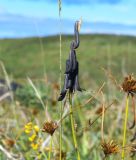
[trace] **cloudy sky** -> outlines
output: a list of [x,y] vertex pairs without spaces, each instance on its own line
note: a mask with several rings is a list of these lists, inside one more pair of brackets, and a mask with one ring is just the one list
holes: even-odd
[[[99,33],[103,32],[106,33],[110,33],[127,34],[136,35],[136,10],[135,8],[136,4],[136,0],[62,0],[62,24],[64,24],[63,28],[63,32],[72,33],[72,25],[75,20],[82,17],[84,24],[82,31],[84,33],[92,33],[94,32]],[[36,36],[36,34],[42,35],[46,35],[57,34],[59,26],[58,13],[58,7],[57,0],[0,0],[0,37],[17,37]]]

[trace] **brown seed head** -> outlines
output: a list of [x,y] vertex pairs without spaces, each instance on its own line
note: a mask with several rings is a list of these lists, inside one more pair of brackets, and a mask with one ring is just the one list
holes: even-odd
[[57,128],[58,128],[58,124],[56,122],[50,121],[48,121],[44,123],[42,131],[48,133],[52,136]]
[[103,141],[101,144],[101,146],[103,151],[106,157],[107,156],[113,154],[115,154],[119,152],[119,146],[112,140],[107,142]]
[[124,92],[131,93],[131,94],[136,93],[136,79],[134,79],[133,75],[127,75],[129,76],[125,77],[124,82],[122,84],[122,88]]

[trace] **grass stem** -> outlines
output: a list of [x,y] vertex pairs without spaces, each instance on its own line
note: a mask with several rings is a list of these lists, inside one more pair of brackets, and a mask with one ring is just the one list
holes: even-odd
[[[60,132],[59,141],[60,149],[59,153],[60,151],[59,155],[59,157],[60,155],[59,160],[61,160],[62,155],[61,157],[62,149],[62,121],[60,121]],[[60,119],[62,119],[62,102],[60,102]]]
[[125,115],[124,128],[123,126],[124,130],[123,137],[122,152],[122,160],[124,160],[125,156],[125,147],[124,149],[126,142],[126,138],[127,126],[128,114],[129,100],[129,95],[127,95],[126,102],[126,108]]
[[71,127],[72,131],[72,135],[75,149],[76,149],[77,156],[77,160],[78,160],[82,159],[80,158],[80,154],[78,149],[78,145],[77,141],[76,136],[74,125],[74,121],[72,109],[72,94],[69,93],[69,97],[70,109],[71,114],[70,115]]
[[103,92],[101,92],[102,96],[103,101],[102,99],[103,103],[102,101],[102,116],[101,129],[101,134],[102,142],[104,142],[104,122],[105,110],[104,101],[105,103]]
[[[61,58],[62,52],[61,54],[62,47],[62,43],[61,45],[62,40],[61,36],[62,38],[61,33],[61,9],[62,5],[61,0],[58,0],[59,15],[60,23],[60,29],[59,42],[60,46],[59,44],[59,59],[60,73],[60,93],[61,91],[61,79],[62,69]],[[59,156],[59,160],[61,160],[62,155],[61,157],[62,149],[62,121],[60,122],[60,126],[59,141],[59,145],[60,151],[58,152],[60,152]],[[60,119],[62,119],[62,113],[63,107],[62,106],[62,102],[60,102]]]
[[51,160],[51,156],[52,148],[52,139],[53,139],[51,135],[50,142],[50,147],[49,151],[48,160]]

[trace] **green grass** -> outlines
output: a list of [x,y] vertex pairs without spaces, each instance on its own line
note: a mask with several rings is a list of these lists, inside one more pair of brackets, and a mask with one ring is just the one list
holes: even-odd
[[[136,63],[135,64],[136,54],[136,37],[125,36],[103,35],[81,35],[80,38],[81,43],[79,49],[77,50],[77,54],[80,64],[80,75],[81,79],[85,79],[89,81],[88,84],[90,84],[94,79],[97,83],[105,79],[104,72],[100,69],[103,67],[107,69],[108,65],[117,78],[121,77],[123,70],[129,73],[135,73]],[[42,53],[40,44],[38,38],[16,39],[10,39],[0,40],[0,58],[4,63],[8,73],[17,79],[26,78],[27,75],[33,78],[43,78],[44,74],[44,67],[46,71],[49,78],[54,81],[58,81],[59,69],[59,37],[57,36],[55,37],[49,37],[41,38],[43,45],[44,53]],[[62,36],[62,58],[63,72],[65,67],[65,61],[68,56],[70,49],[70,43],[74,36]]]
[[[98,116],[96,112],[103,102],[101,94],[97,95],[93,101],[79,109],[74,107],[84,103],[91,97],[92,97],[104,82],[106,82],[104,89],[105,105],[107,106],[115,99],[118,101],[110,108],[106,111],[104,121],[104,138],[107,140],[114,140],[121,146],[123,137],[123,129],[122,127],[124,111],[124,93],[117,90],[113,84],[102,69],[110,70],[120,85],[124,79],[123,75],[134,73],[136,76],[136,62],[135,64],[136,56],[136,37],[126,36],[104,35],[81,35],[80,40],[81,44],[77,51],[77,54],[80,66],[79,78],[81,82],[81,87],[85,88],[87,92],[78,93],[74,96],[73,113],[74,118],[77,125],[77,139],[79,146],[79,150],[82,160],[92,159],[95,160],[101,160],[103,156],[102,150],[100,145],[101,141],[101,117],[92,126],[88,126],[89,120],[93,121]],[[41,93],[41,97],[43,101],[48,108],[49,113],[52,119],[56,121],[59,120],[59,103],[57,103],[57,98],[59,94],[59,91],[53,87],[54,83],[59,83],[59,36],[49,37],[41,38],[44,52],[42,52],[40,43],[38,38],[14,39],[8,39],[0,40],[0,59],[4,64],[7,72],[13,79],[23,83],[24,87],[16,91],[14,104],[6,103],[1,103],[0,106],[0,130],[0,144],[5,148],[12,153],[22,154],[26,160],[30,160],[37,156],[39,152],[32,149],[31,144],[28,140],[28,135],[22,132],[25,124],[30,121],[42,128],[44,121],[47,120],[47,116],[43,110],[41,104],[32,87],[28,82],[26,78],[28,76],[31,78],[39,92]],[[63,122],[63,144],[62,146],[63,150],[67,155],[67,160],[76,160],[75,152],[72,141],[69,118],[67,117]],[[65,73],[65,61],[68,56],[70,49],[70,43],[74,36],[62,36],[62,72]],[[54,137],[53,137],[55,145],[55,151],[50,155],[55,157],[55,152],[59,149],[57,145],[58,144],[59,130],[57,130]],[[18,137],[16,141],[16,146],[10,146],[4,142],[9,137],[14,140]],[[133,131],[127,130],[127,145],[130,144],[129,139],[133,136]],[[132,116],[131,101],[130,103],[128,123],[131,124]],[[117,154],[108,158],[112,160],[121,158],[121,154]],[[45,140],[48,134],[39,132],[38,136]],[[0,152],[0,159],[6,160],[5,154]],[[13,105],[15,105],[17,122],[14,117],[14,116]],[[126,160],[132,160],[127,152],[126,156]],[[4,74],[1,68],[0,72],[0,76],[4,78]],[[48,80],[43,82],[45,73],[46,73]],[[83,130],[87,126],[89,130]],[[48,150],[44,153],[48,154]],[[62,79],[65,77],[62,74]],[[36,113],[33,112],[36,108]]]

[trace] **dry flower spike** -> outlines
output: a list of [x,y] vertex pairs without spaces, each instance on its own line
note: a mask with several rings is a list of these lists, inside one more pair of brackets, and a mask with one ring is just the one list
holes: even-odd
[[107,142],[103,141],[101,144],[101,146],[105,156],[106,157],[112,154],[115,154],[119,152],[119,146],[112,140]]
[[126,77],[125,78],[123,84],[122,82],[122,87],[123,91],[129,93],[127,94],[132,94],[132,96],[135,92],[136,94],[136,78],[135,80],[132,74],[130,75],[129,75]]
[[57,128],[58,128],[58,124],[56,122],[52,121],[48,121],[44,123],[43,127],[42,132],[45,132],[51,135],[52,136]]
[[123,84],[122,82],[122,87],[123,91],[127,93],[129,97],[130,94],[132,98],[132,104],[134,116],[134,119],[132,125],[128,128],[133,129],[134,128],[136,121],[136,115],[134,98],[134,94],[136,94],[136,80],[132,74],[130,75],[129,75],[126,77],[125,78]]

